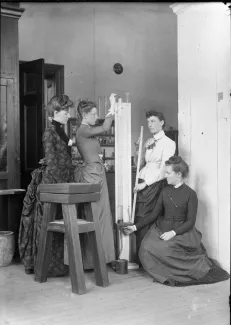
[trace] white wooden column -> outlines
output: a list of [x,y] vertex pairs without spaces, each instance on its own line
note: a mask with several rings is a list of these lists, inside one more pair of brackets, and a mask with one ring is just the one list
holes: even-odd
[[[115,119],[115,196],[116,200],[115,204],[116,208],[116,223],[119,220],[123,220],[123,222],[129,222],[131,218],[132,191],[131,187],[132,185],[131,158],[132,155],[131,150],[131,103],[122,103],[122,109],[115,113]],[[120,258],[130,260],[130,236],[124,236],[120,231],[119,251],[120,249]]]
[[171,7],[177,15],[178,41],[178,85],[179,111],[178,115],[179,125],[179,152],[189,164],[191,172],[188,181],[189,185],[196,190],[199,200],[198,212],[196,225],[202,233],[204,243],[210,256],[216,258],[226,270],[230,270],[230,127],[230,75],[231,71],[230,60],[230,10],[222,3],[175,3]]

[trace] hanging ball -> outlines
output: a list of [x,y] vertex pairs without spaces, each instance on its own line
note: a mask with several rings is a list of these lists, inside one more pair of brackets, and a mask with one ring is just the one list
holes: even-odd
[[117,64],[114,64],[113,69],[113,71],[117,74],[122,74],[123,70],[123,66],[119,63],[115,63]]

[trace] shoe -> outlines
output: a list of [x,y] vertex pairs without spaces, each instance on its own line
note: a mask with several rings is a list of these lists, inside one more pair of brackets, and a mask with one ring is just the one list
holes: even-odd
[[30,274],[34,274],[34,270],[32,269],[28,269],[30,268],[26,269],[25,270],[25,274],[29,275]]

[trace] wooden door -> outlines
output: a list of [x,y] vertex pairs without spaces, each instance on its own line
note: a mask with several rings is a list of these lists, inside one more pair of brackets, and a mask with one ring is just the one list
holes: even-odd
[[38,59],[38,60],[22,63],[20,65],[20,133],[21,137],[20,144],[21,168],[21,188],[27,188],[27,187],[31,180],[31,172],[35,169],[39,167],[39,161],[43,156],[42,137],[44,130],[44,117],[45,113],[44,108],[44,59]]

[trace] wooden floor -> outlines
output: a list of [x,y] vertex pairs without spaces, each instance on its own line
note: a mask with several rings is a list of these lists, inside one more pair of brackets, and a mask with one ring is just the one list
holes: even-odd
[[13,264],[7,267],[0,267],[0,325],[7,325],[86,325],[119,325],[123,324],[136,325],[196,325],[200,324],[207,325],[229,325],[229,305],[230,281],[209,285],[205,285],[190,287],[178,288],[166,287],[154,282],[142,270],[132,271],[123,276],[116,274],[109,268],[110,287],[102,288],[94,286],[94,275],[91,271],[86,273],[87,294],[80,296],[71,294],[70,277],[60,278],[49,278],[46,283],[41,284],[34,282],[33,275],[25,275],[22,264]]

